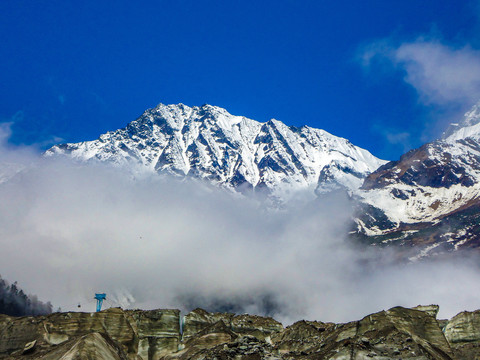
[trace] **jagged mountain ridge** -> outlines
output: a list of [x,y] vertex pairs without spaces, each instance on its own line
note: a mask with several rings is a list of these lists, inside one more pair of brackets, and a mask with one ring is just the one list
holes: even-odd
[[358,213],[357,231],[370,237],[370,241],[419,245],[427,245],[426,251],[449,251],[464,247],[479,247],[480,233],[480,105],[475,105],[472,110],[466,113],[463,121],[458,124],[452,124],[441,139],[424,145],[405,154],[399,160],[387,163],[368,176],[357,194],[362,204]]
[[45,152],[46,156],[65,155],[81,161],[106,161],[121,165],[139,165],[145,171],[195,177],[241,192],[263,188],[276,198],[285,199],[299,190],[323,192],[338,186],[354,189],[359,187],[366,176],[385,162],[377,158],[367,151],[355,146],[345,139],[334,136],[325,131],[305,126],[299,128],[290,127],[279,121],[273,119],[265,123],[228,113],[225,109],[209,105],[190,107],[182,104],[174,105],[160,105],[148,110],[124,128],[101,135],[97,140],[71,144],[56,145]]

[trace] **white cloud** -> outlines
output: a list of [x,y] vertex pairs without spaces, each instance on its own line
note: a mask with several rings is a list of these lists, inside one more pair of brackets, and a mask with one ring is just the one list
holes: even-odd
[[11,128],[11,127],[13,123],[11,122],[2,122],[4,123],[0,123],[0,146],[5,147],[12,133]]
[[404,149],[408,149],[410,146],[409,141],[410,137],[410,133],[406,132],[387,132],[385,135],[389,142],[393,144],[400,144],[404,146]]
[[363,65],[369,67],[378,60],[385,65],[386,60],[405,73],[404,80],[416,89],[422,102],[429,105],[472,104],[480,101],[480,51],[473,49],[468,45],[457,47],[446,45],[437,39],[420,38],[412,42],[405,42],[395,46],[392,41],[385,40],[371,44],[362,50],[361,59]]
[[4,150],[7,146],[8,141],[12,134],[12,127],[16,121],[17,122],[22,121],[24,117],[24,113],[23,110],[19,110],[9,118],[0,118],[0,146],[4,148]]
[[374,249],[366,250],[355,247],[345,237],[351,213],[350,203],[343,196],[333,196],[311,203],[293,206],[282,211],[268,211],[253,199],[240,198],[199,183],[154,177],[133,178],[130,172],[106,166],[78,165],[56,159],[40,159],[37,154],[17,148],[7,150],[0,145],[0,158],[4,163],[21,164],[18,173],[0,185],[0,275],[10,281],[18,281],[20,287],[65,310],[78,310],[77,304],[81,302],[83,311],[94,311],[93,293],[103,291],[107,292],[107,306],[120,304],[140,308],[181,308],[185,310],[200,306],[261,314],[267,312],[287,324],[302,318],[329,321],[349,321],[379,310],[397,305],[412,306],[422,303],[440,303],[442,316],[449,317],[464,309],[474,310],[477,306],[479,266],[466,260],[405,265],[392,263],[387,252]]

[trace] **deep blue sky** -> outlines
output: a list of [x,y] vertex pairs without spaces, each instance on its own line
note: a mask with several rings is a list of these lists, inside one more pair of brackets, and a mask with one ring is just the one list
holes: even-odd
[[[55,137],[67,142],[96,139],[103,132],[123,127],[146,109],[161,103],[184,103],[191,106],[207,103],[223,107],[233,114],[246,116],[261,121],[276,118],[290,125],[311,125],[343,137],[383,158],[396,159],[404,151],[438,135],[434,117],[442,112],[441,104],[426,105],[419,100],[416,89],[403,81],[405,74],[401,69],[364,68],[358,59],[364,47],[385,38],[395,43],[411,42],[423,35],[437,36],[448,45],[478,47],[478,7],[475,1],[442,0],[314,1],[227,1],[89,1],[45,1],[1,0],[0,5],[0,122],[14,121],[12,143],[50,145]],[[407,133],[395,144],[387,134]]]

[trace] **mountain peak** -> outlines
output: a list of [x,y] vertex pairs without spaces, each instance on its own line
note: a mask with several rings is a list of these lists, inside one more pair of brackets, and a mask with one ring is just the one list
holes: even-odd
[[241,192],[262,188],[275,197],[284,199],[299,190],[309,190],[312,194],[326,183],[337,184],[350,189],[359,187],[363,178],[385,162],[375,157],[367,151],[352,145],[348,140],[334,136],[324,131],[307,127],[298,128],[290,127],[278,120],[273,119],[265,124],[245,117],[232,115],[225,109],[207,104],[192,107],[182,104],[171,105],[159,104],[153,109],[147,110],[136,120],[128,124],[126,128],[113,131],[101,136],[98,140],[73,144],[57,145],[46,151],[46,156],[63,155],[82,161],[105,161],[120,165],[131,165],[132,161],[144,166],[148,171],[200,178],[217,185]]
[[468,137],[480,138],[480,102],[472,107],[469,111],[465,113],[463,119],[458,123],[452,123],[443,135],[443,139],[449,142],[453,142],[464,139]]

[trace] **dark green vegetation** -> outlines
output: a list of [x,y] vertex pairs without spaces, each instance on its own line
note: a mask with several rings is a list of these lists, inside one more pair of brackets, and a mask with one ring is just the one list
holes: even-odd
[[0,314],[4,314],[13,316],[36,315],[46,315],[52,313],[52,306],[49,301],[46,304],[38,300],[35,295],[28,295],[24,293],[24,291],[17,286],[17,282],[10,284],[0,276]]

